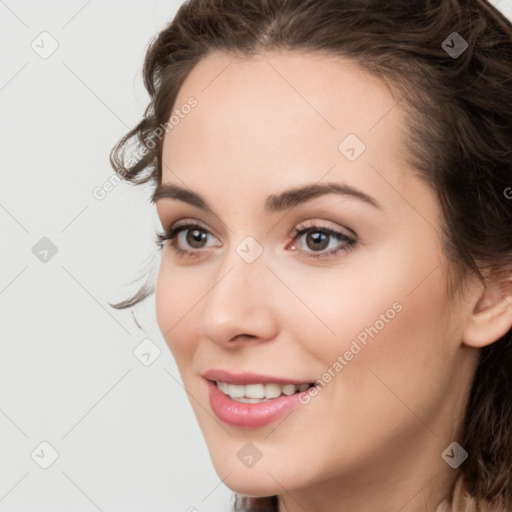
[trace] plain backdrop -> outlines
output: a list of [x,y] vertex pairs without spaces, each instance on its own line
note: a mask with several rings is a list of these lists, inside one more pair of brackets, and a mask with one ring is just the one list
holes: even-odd
[[[217,477],[175,364],[155,321],[154,295],[135,309],[138,327],[130,310],[116,311],[107,305],[125,298],[135,291],[149,268],[158,266],[159,257],[153,232],[161,227],[149,198],[151,188],[120,183],[110,187],[113,171],[107,158],[114,143],[140,120],[148,99],[142,83],[141,70],[147,43],[173,16],[181,2],[176,0],[127,1],[71,0],[56,2],[0,0],[0,222],[2,239],[0,277],[0,512],[222,512],[229,511],[232,493]],[[497,0],[493,2],[512,19],[512,0]]]
[[118,311],[107,305],[128,297],[144,281],[134,281],[160,260],[152,234],[161,227],[149,197],[151,188],[120,183],[109,188],[114,173],[108,161],[110,149],[118,139],[138,122],[149,99],[142,83],[142,64],[148,41],[174,16],[180,1],[7,1],[0,2],[0,123],[1,153],[0,222],[2,237],[0,275],[0,512],[185,512],[193,507],[199,512],[228,511],[231,493],[217,477],[175,364],[159,330],[154,313],[154,295],[134,310],[140,329],[129,310]]

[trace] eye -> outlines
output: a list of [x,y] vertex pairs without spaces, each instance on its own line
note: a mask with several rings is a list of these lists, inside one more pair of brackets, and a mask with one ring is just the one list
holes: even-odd
[[[298,244],[292,243],[292,249],[298,245],[303,257],[312,258],[324,258],[332,256],[342,251],[348,251],[355,245],[356,241],[355,239],[335,230],[312,223],[301,228],[294,228],[291,235],[294,241],[299,240]],[[330,250],[326,251],[324,250],[330,247]]]
[[[341,251],[349,251],[355,244],[357,240],[338,231],[312,223],[299,228],[295,227],[290,235],[292,239],[291,249],[295,250],[298,246],[301,257],[312,258],[327,258],[333,256]],[[157,233],[155,242],[161,249],[166,240],[170,240],[172,249],[179,257],[199,257],[207,246],[208,237],[214,237],[208,230],[199,224],[190,222],[178,222],[164,233]]]
[[[200,250],[205,248],[205,243],[211,234],[206,228],[196,223],[187,222],[185,223],[178,223],[173,226],[166,232],[156,234],[156,243],[161,249],[166,240],[170,240],[172,249],[180,256],[196,257],[200,255]],[[187,247],[193,248],[189,250]]]

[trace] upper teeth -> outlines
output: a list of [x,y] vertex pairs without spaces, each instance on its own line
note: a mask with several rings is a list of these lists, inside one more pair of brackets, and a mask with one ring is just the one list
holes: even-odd
[[282,393],[286,395],[291,395],[297,392],[302,392],[306,390],[310,387],[310,384],[302,384],[298,385],[292,384],[281,385],[272,383],[262,384],[234,385],[223,382],[216,381],[217,386],[223,393],[228,395],[233,398],[241,398],[243,397],[255,399],[270,399],[279,397]]

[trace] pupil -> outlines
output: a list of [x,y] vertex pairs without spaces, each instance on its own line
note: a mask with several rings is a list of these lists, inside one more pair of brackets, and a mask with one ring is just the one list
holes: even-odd
[[189,243],[192,247],[196,247],[196,248],[201,246],[201,242],[206,238],[206,234],[197,229],[193,230],[189,230],[186,237],[187,239],[187,243]]
[[[328,245],[328,238],[330,236],[324,233],[317,232],[307,234],[306,244],[307,243],[309,248],[316,250],[320,250],[325,249]],[[313,241],[313,246],[309,246],[309,241]]]

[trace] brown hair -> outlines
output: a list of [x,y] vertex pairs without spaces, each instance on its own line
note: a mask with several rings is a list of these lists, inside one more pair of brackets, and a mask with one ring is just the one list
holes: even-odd
[[[248,58],[264,51],[279,50],[317,52],[350,59],[385,82],[407,110],[407,145],[409,166],[436,192],[443,214],[442,236],[447,258],[452,268],[453,284],[461,285],[464,277],[474,273],[485,282],[484,271],[512,274],[512,145],[512,24],[501,12],[483,0],[197,0],[190,0],[181,5],[174,18],[150,43],[144,65],[144,82],[151,99],[142,120],[116,144],[111,153],[111,164],[122,177],[134,183],[160,183],[162,175],[162,129],[171,114],[177,94],[187,75],[200,60],[216,51]],[[460,442],[470,456],[459,469],[459,476],[452,490],[451,510],[455,512],[512,510],[512,330],[504,337],[480,350],[480,359],[468,400]],[[235,495],[235,511],[277,511],[277,497],[251,498]],[[112,306],[119,309],[129,307],[145,299],[155,289],[146,283],[132,298]],[[450,52],[455,46],[456,31],[468,44],[460,56]],[[127,164],[124,157],[131,142],[138,148],[138,157]]]

